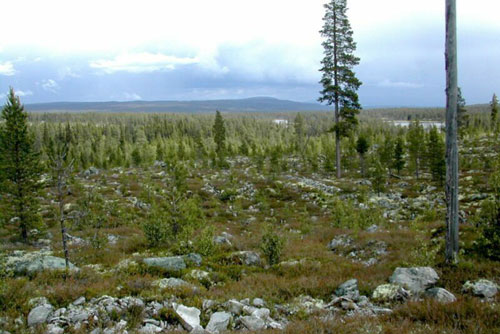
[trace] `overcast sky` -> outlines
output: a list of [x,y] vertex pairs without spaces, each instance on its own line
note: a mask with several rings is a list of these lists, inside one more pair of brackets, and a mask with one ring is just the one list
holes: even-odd
[[[182,0],[17,0],[2,3],[2,16],[0,23],[0,98],[12,85],[25,103],[61,101],[192,100],[268,96],[299,101],[315,101],[318,97],[322,51],[320,34],[325,1],[315,0]],[[445,104],[444,87],[444,0],[348,0],[349,16],[358,46],[356,53],[362,60],[355,70],[363,85],[358,93],[364,106],[441,106]],[[459,84],[468,103],[486,103],[494,92],[500,93],[500,20],[500,0],[458,0],[459,64]]]

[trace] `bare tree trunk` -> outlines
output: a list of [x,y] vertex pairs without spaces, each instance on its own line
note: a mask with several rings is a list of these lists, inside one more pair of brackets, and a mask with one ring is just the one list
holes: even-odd
[[[339,124],[340,126],[339,103],[339,96],[338,91],[335,91],[335,124],[336,128],[335,135],[336,151],[335,149],[336,159],[336,176],[340,179],[342,175],[341,170],[341,154],[340,131]],[[334,47],[334,83],[335,87],[338,87],[338,63],[337,54],[338,50],[337,41],[337,17],[335,11],[334,12]]]
[[446,86],[447,100],[446,123],[446,187],[445,187],[447,207],[446,224],[447,224],[446,247],[446,263],[458,263],[459,220],[458,185],[458,156],[457,133],[457,98],[458,100],[457,77],[458,68],[457,61],[457,44],[456,21],[456,0],[446,0],[446,75],[447,79]]

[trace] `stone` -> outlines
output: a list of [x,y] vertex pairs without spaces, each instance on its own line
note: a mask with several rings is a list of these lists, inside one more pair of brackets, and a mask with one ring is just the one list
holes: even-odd
[[378,226],[374,224],[375,225],[372,225],[365,230],[370,233],[374,233],[378,231],[379,229],[379,227]]
[[[45,255],[42,253],[28,253],[21,256],[15,257],[9,257],[7,261],[7,266],[13,269],[14,273],[21,275],[26,274],[31,275],[41,271],[50,270],[64,270],[66,267],[64,258],[55,257],[50,255]],[[71,263],[69,263],[69,270],[77,270],[78,268]]]
[[65,329],[57,325],[51,324],[50,323],[47,327],[47,329],[46,334],[63,334]]
[[236,315],[240,315],[242,312],[245,305],[233,299],[228,301],[224,304],[224,305],[227,311],[232,313]]
[[263,299],[259,298],[254,298],[252,302],[252,304],[256,307],[264,307],[265,305],[265,301]]
[[83,174],[85,177],[89,177],[95,175],[99,175],[100,171],[96,168],[94,167],[90,167],[90,168],[83,172]]
[[232,244],[231,241],[227,238],[223,236],[215,236],[213,240],[215,244],[229,246],[229,247],[233,245]]
[[152,284],[153,286],[157,286],[161,289],[170,288],[176,289],[175,288],[187,287],[191,287],[193,286],[189,283],[181,279],[175,278],[165,278],[153,282]]
[[238,252],[232,253],[232,260],[238,264],[241,264],[249,266],[260,266],[261,264],[261,260],[260,256],[256,252],[250,251],[240,251]]
[[405,301],[411,296],[410,292],[398,285],[392,284],[385,284],[377,287],[374,291],[372,295],[372,299],[379,302],[384,302]]
[[31,310],[28,316],[27,322],[29,327],[30,327],[45,323],[53,311],[54,309],[52,305],[48,304],[43,304],[38,306]]
[[427,289],[432,287],[436,284],[439,279],[439,277],[435,270],[429,267],[419,267],[405,268],[397,267],[389,280],[389,282],[403,287],[408,289],[414,294],[422,293]]
[[194,307],[187,307],[183,305],[174,303],[173,306],[174,310],[178,316],[180,320],[182,325],[187,331],[191,331],[196,328],[200,326],[200,317],[201,311]]
[[158,333],[162,332],[163,329],[160,327],[156,325],[149,323],[148,323],[144,325],[140,328],[138,332],[141,334],[151,334]]
[[251,315],[256,316],[264,320],[266,320],[270,318],[270,310],[266,308],[260,308],[253,311]]
[[266,325],[265,321],[259,317],[258,317],[254,315],[249,315],[251,316],[245,316],[240,318],[240,320],[244,327],[251,331],[257,331],[265,329]]
[[483,298],[492,298],[497,294],[498,290],[498,286],[494,283],[488,280],[484,279],[480,279],[474,282],[468,281],[463,285],[462,290],[465,293],[469,293],[475,296]]
[[456,301],[457,300],[455,296],[450,292],[445,289],[435,287],[437,288],[432,288],[425,291],[425,296],[429,297],[439,302],[444,303],[451,303]]
[[149,258],[145,258],[143,261],[146,265],[154,267],[158,267],[163,269],[166,270],[174,271],[178,271],[182,270],[186,268],[186,264],[182,256],[174,256],[172,257],[167,257]]
[[86,298],[82,296],[83,297],[80,297],[73,302],[72,305],[77,306],[79,306],[85,303],[86,302]]
[[360,296],[358,288],[358,282],[356,279],[352,279],[347,281],[342,284],[336,289],[335,294],[336,295],[340,297],[345,297],[350,299],[354,301],[358,300]]
[[195,265],[196,266],[200,266],[202,263],[202,256],[199,254],[195,253],[191,253],[182,257],[184,258],[184,259],[186,263]]
[[222,312],[216,312],[211,315],[208,325],[206,326],[206,330],[211,333],[217,333],[221,332],[226,331],[230,322],[232,317],[230,313]]
[[350,236],[343,234],[345,235],[340,235],[331,240],[327,247],[332,251],[334,251],[338,249],[339,248],[344,248],[350,246],[353,242],[352,238]]

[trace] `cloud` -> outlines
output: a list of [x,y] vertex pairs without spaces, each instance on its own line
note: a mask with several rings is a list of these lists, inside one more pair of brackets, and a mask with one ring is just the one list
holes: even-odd
[[161,54],[162,53],[152,53],[144,52],[142,53],[138,53],[132,54],[128,53],[119,55],[111,60],[106,60],[104,59],[90,62],[90,66],[93,68],[99,69],[109,74],[117,72],[144,73],[173,70],[178,66],[200,63],[198,59],[186,57],[185,58]]
[[3,62],[5,63],[0,63],[0,75],[11,76],[13,76],[16,72],[12,63],[13,62]]
[[50,92],[55,93],[59,90],[60,87],[56,81],[52,79],[46,79],[48,80],[43,80],[41,84],[43,89],[46,91]]
[[16,90],[15,93],[17,96],[22,97],[29,96],[33,95],[33,92],[30,90],[22,91],[24,90]]
[[142,100],[142,97],[139,95],[135,93],[131,93],[125,92],[123,94],[124,100],[131,101],[135,101]]
[[396,82],[392,81],[389,79],[385,79],[377,84],[378,87],[400,88],[404,88],[413,89],[422,88],[425,86],[422,84],[415,83],[409,82]]

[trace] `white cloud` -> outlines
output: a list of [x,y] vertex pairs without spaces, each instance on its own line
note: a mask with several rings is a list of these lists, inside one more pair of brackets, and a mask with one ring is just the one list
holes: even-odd
[[145,73],[166,70],[172,70],[179,66],[184,65],[195,64],[200,61],[196,58],[190,58],[188,57],[184,58],[166,55],[159,53],[154,54],[152,53],[142,52],[144,53],[127,53],[116,56],[113,60],[106,60],[104,59],[90,62],[91,67],[102,70],[107,73],[111,73],[123,71],[133,73]]
[[29,96],[33,95],[33,92],[30,90],[22,91],[24,90],[16,90],[15,93],[17,96],[22,97]]
[[56,93],[60,88],[59,84],[54,80],[52,79],[46,79],[48,80],[43,80],[41,83],[42,88],[46,91],[54,93]]
[[135,93],[124,92],[123,94],[124,100],[129,101],[135,101],[142,100],[142,97],[139,95]]
[[13,76],[16,72],[12,63],[13,62],[3,62],[5,63],[0,63],[0,75],[11,76]]
[[425,86],[422,84],[409,82],[393,81],[389,80],[391,79],[385,79],[377,84],[377,86],[381,87],[400,88],[406,88],[411,89],[422,88]]

